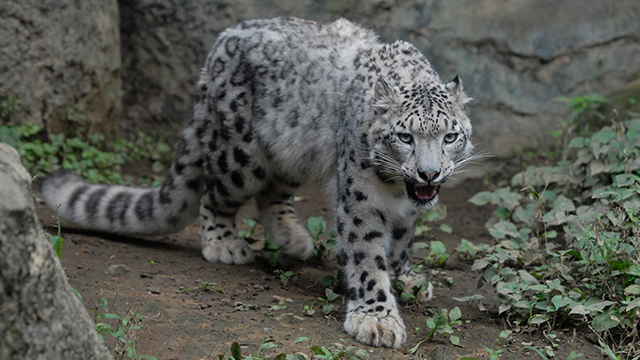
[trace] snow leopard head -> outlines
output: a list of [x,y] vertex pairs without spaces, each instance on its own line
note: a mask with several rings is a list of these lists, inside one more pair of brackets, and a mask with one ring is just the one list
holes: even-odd
[[440,185],[465,164],[473,158],[470,138],[472,131],[471,124],[463,106],[472,99],[464,93],[461,80],[457,77],[447,84],[436,81],[425,84],[421,83],[406,84],[392,87],[380,77],[375,86],[375,124],[372,130],[375,140],[371,155],[378,174],[384,181],[404,181],[408,197],[420,208],[429,208],[437,202]]

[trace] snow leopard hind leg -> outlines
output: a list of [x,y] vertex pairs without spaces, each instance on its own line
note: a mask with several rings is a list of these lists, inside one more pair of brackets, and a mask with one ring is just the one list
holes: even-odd
[[284,253],[289,256],[294,258],[303,260],[309,257],[312,253],[314,246],[312,239],[307,229],[300,221],[294,208],[292,200],[296,187],[280,182],[276,182],[270,186],[258,196],[256,197],[257,205],[262,223],[268,232],[274,237],[274,242],[282,248]]

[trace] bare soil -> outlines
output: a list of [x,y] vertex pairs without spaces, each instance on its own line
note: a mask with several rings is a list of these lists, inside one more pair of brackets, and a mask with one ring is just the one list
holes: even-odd
[[[293,344],[294,339],[303,336],[310,338],[313,345],[329,347],[341,344],[354,345],[369,352],[370,359],[412,359],[410,349],[427,338],[426,315],[423,307],[408,304],[401,309],[409,337],[401,349],[374,348],[360,344],[345,333],[342,326],[345,307],[344,297],[335,300],[336,309],[327,316],[322,313],[320,297],[324,297],[325,288],[320,282],[325,275],[336,275],[338,267],[333,256],[325,263],[285,261],[276,268],[294,271],[295,277],[285,286],[263,258],[249,266],[234,266],[207,262],[201,257],[198,227],[194,225],[178,233],[159,237],[135,238],[88,232],[63,223],[62,263],[71,285],[81,293],[86,309],[93,311],[100,297],[107,298],[110,313],[124,314],[130,308],[143,316],[142,328],[135,331],[138,353],[162,359],[210,359],[219,354],[230,356],[230,347],[234,341],[241,345],[244,354],[255,353],[262,338],[272,338],[280,347],[279,352],[311,354],[307,342]],[[428,305],[432,310],[461,308],[463,323],[454,329],[454,334],[461,338],[460,346],[453,346],[444,335],[422,343],[415,357],[424,358],[435,349],[438,355],[429,359],[456,359],[466,356],[490,358],[483,345],[495,350],[504,348],[500,359],[541,359],[539,355],[523,347],[529,345],[541,348],[552,345],[545,329],[524,328],[505,339],[496,341],[500,332],[511,328],[505,319],[497,314],[491,289],[486,286],[476,291],[479,273],[471,271],[472,262],[461,259],[455,250],[462,237],[479,244],[493,242],[483,225],[490,215],[491,209],[474,206],[466,200],[485,187],[481,180],[466,180],[456,186],[442,189],[441,202],[447,206],[448,214],[443,221],[454,229],[451,234],[435,230],[417,241],[442,240],[452,255],[442,268],[427,268],[426,272],[435,287],[435,297]],[[567,328],[553,333],[557,334],[555,353],[557,359],[565,359],[573,348],[584,354],[583,359],[602,359],[597,348],[587,340],[588,330],[581,328]],[[301,217],[323,216],[332,227],[331,214],[321,193],[311,189],[302,189],[301,194],[306,200],[296,204]],[[451,298],[482,293],[487,311],[480,311],[477,304],[460,303]],[[39,205],[39,215],[45,226],[53,223],[52,213]],[[222,293],[209,289],[202,289],[201,280],[215,283]],[[238,217],[251,218],[255,213],[250,203]],[[316,312],[310,316],[302,314],[304,305],[312,305]],[[269,310],[283,300],[287,303],[287,309]],[[419,262],[426,253],[423,249],[414,255],[414,262]],[[270,349],[265,358],[273,358],[278,352]]]

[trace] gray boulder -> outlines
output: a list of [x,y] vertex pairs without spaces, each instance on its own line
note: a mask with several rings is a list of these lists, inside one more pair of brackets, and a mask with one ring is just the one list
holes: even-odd
[[44,234],[36,214],[34,201],[30,193],[31,177],[21,164],[17,151],[5,143],[0,143],[0,290],[0,360],[27,360],[112,359],[111,355],[98,337],[94,325],[82,303],[71,290],[56,254]]
[[43,127],[52,132],[67,132],[70,126],[81,126],[88,130],[102,133],[108,136],[116,134],[121,116],[120,44],[119,35],[118,8],[117,0],[2,0],[0,4],[0,99],[4,100],[12,96],[21,100],[21,110],[13,120],[21,123],[28,122]]
[[496,155],[508,156],[522,148],[539,146],[550,140],[549,130],[555,128],[559,117],[567,114],[564,105],[553,100],[556,96],[581,95],[593,92],[606,95],[635,78],[640,70],[640,5],[637,0],[599,1],[570,0],[562,1],[542,0],[520,1],[489,0],[479,1],[412,0],[408,1],[378,0],[283,0],[277,1],[237,0],[148,0],[143,2],[121,1],[123,57],[123,86],[127,91],[125,102],[126,128],[156,128],[158,123],[181,124],[186,118],[198,72],[217,34],[225,28],[246,18],[279,16],[294,16],[321,21],[329,21],[344,17],[376,30],[386,42],[402,39],[412,42],[424,52],[445,81],[460,74],[469,94],[475,98],[469,108],[475,127],[475,141],[480,149]]

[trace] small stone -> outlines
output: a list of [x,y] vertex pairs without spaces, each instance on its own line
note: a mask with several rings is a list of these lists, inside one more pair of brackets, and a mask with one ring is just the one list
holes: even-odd
[[104,273],[113,276],[117,276],[121,275],[130,271],[130,269],[127,265],[123,264],[113,264],[106,269]]
[[140,277],[143,278],[155,279],[155,275],[154,274],[146,273],[142,273],[141,272]]

